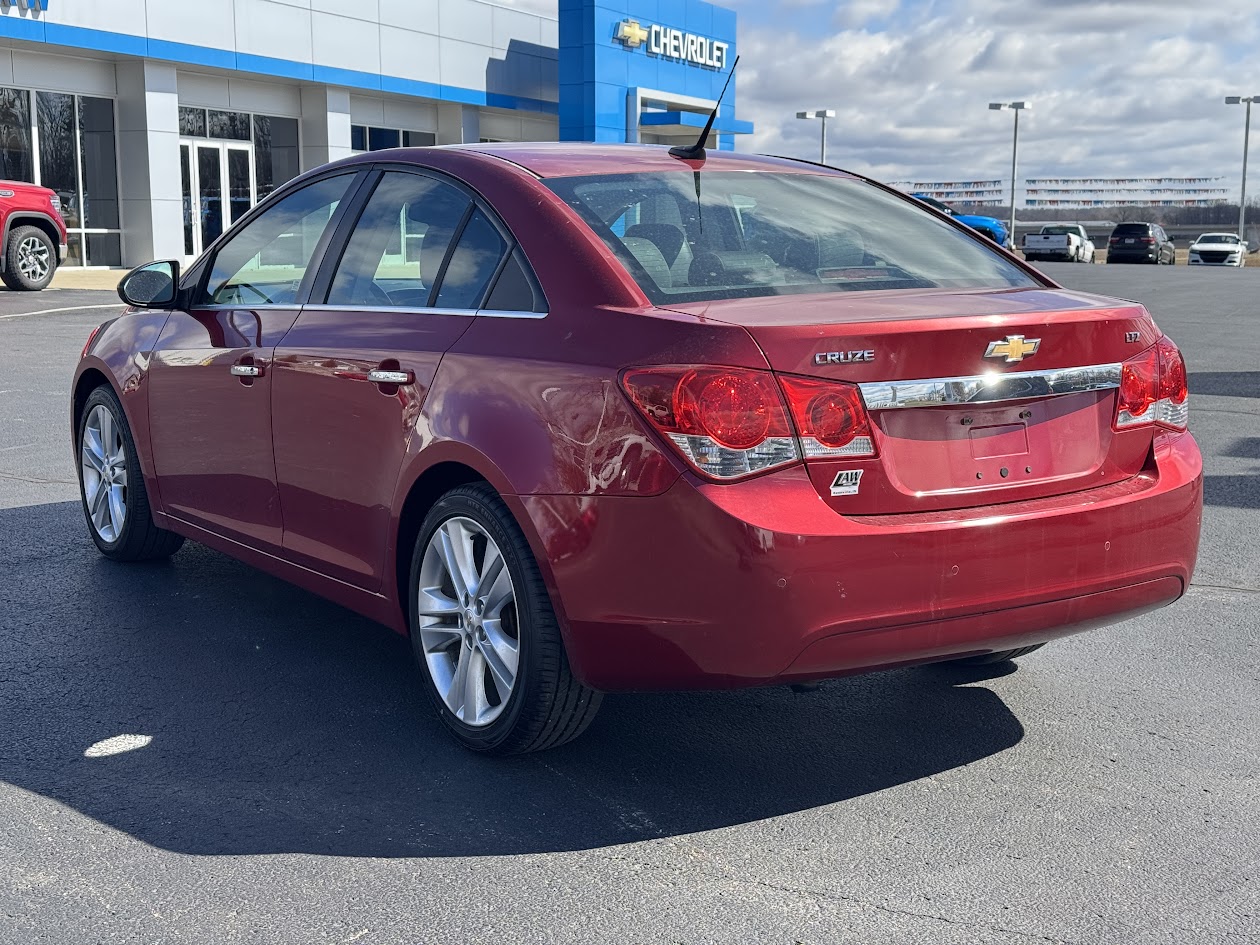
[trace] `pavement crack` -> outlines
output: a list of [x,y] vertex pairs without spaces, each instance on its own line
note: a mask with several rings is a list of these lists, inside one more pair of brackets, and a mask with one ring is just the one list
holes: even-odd
[[761,880],[745,880],[734,877],[728,877],[737,882],[777,891],[849,903],[893,915],[932,920],[964,928],[972,928],[1016,936],[1031,941],[1054,943],[1052,945],[1081,945],[1081,943],[1066,939],[1027,932],[995,925],[952,919],[946,916],[887,906],[843,894],[768,882]]
[[59,479],[49,479],[34,477],[23,476],[15,474],[0,472],[0,479],[6,479],[37,484],[59,484],[74,485],[78,483],[71,480]]
[[1248,587],[1225,584],[1218,584],[1191,580],[1190,585],[1193,587],[1200,587],[1230,591],[1248,594],[1260,594],[1260,589]]

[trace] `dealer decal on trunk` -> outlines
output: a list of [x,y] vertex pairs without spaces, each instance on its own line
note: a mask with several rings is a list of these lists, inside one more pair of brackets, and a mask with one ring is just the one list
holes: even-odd
[[859,493],[860,481],[864,470],[843,470],[838,472],[830,488],[830,494],[833,496],[855,495]]

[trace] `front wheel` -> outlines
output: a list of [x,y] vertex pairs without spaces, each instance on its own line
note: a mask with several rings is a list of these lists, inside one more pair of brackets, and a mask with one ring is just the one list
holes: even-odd
[[431,700],[447,730],[468,749],[489,754],[516,754],[556,747],[579,736],[594,718],[603,695],[580,684],[571,671],[552,604],[537,564],[520,529],[500,497],[486,484],[455,488],[437,501],[426,517],[413,550],[409,586],[409,614],[412,649]]
[[34,226],[17,226],[10,234],[5,251],[5,266],[0,278],[9,289],[20,291],[41,291],[51,282],[57,266],[56,247],[43,230]]
[[104,556],[119,561],[140,561],[168,558],[183,545],[183,537],[158,527],[154,523],[134,442],[120,403],[110,387],[101,386],[92,391],[85,404],[79,425],[78,448],[82,506],[93,541]]
[[961,665],[988,665],[1016,659],[1039,649],[1046,644],[1042,643],[1001,651],[997,651],[977,656],[967,657],[949,661]]

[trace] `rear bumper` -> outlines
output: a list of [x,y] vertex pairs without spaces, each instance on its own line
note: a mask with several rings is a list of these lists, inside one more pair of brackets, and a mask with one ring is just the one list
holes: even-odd
[[588,685],[607,690],[735,687],[838,675],[1011,648],[1105,625],[1171,603],[1185,592],[1197,555],[1202,505],[1202,465],[1194,439],[1187,434],[1160,438],[1153,466],[1132,480],[1071,495],[955,512],[861,518],[840,516],[827,507],[800,468],[738,484],[717,486],[681,480],[660,497],[520,497],[544,551],[574,670]]

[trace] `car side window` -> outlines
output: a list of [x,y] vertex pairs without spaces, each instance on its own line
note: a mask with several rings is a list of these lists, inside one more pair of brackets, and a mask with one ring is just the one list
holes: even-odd
[[249,306],[294,303],[300,286],[310,266],[315,250],[339,203],[345,196],[356,175],[352,173],[323,179],[283,197],[229,237],[227,242],[216,252],[200,303],[204,304]]
[[478,209],[473,214],[460,236],[442,275],[435,306],[439,308],[477,309],[507,249],[506,242],[492,222]]
[[513,252],[504,265],[489,296],[484,304],[484,308],[500,312],[526,312],[543,313],[547,311],[546,303],[518,248]]
[[328,295],[329,305],[422,308],[432,304],[432,291],[442,271],[452,241],[473,201],[456,187],[433,178],[401,172],[385,172],[356,224],[340,261]]

